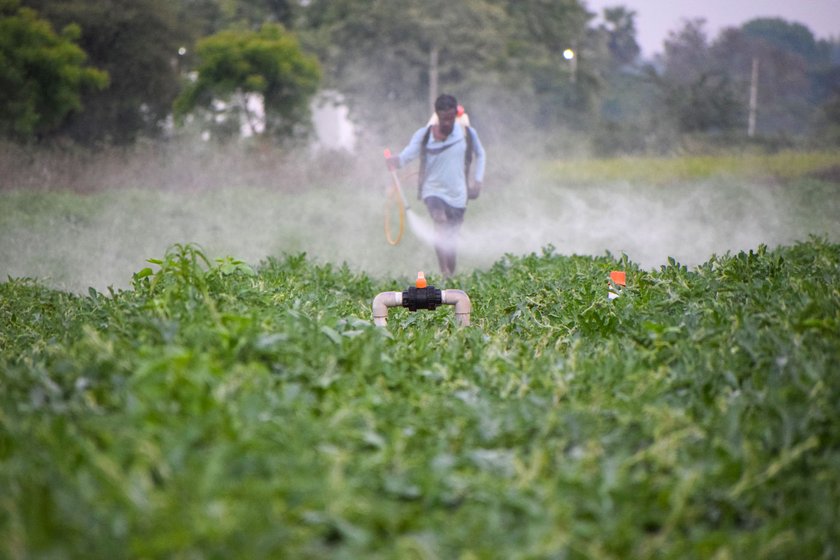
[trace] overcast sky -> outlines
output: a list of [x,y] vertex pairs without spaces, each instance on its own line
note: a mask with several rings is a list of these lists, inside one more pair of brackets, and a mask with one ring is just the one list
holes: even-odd
[[637,39],[645,57],[663,50],[662,45],[669,31],[681,28],[683,19],[703,18],[707,20],[706,29],[710,39],[714,39],[722,28],[732,26],[736,27],[756,17],[780,17],[786,20],[803,24],[811,30],[818,39],[840,38],[840,0],[584,0],[590,11],[600,14],[604,7],[624,6],[636,12]]

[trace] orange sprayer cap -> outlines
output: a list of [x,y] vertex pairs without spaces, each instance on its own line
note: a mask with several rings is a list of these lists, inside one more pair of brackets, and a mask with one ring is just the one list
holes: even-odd
[[387,159],[391,157],[391,152],[389,148],[385,148],[384,151],[384,157]]
[[416,282],[416,287],[419,288],[426,288],[427,286],[427,282],[425,278],[424,274],[421,270],[420,272],[419,270]]
[[610,280],[617,285],[626,286],[626,273],[623,271],[610,271]]

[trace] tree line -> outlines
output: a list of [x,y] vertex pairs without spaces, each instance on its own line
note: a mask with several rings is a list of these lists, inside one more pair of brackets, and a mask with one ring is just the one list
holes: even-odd
[[[464,100],[491,138],[511,129],[549,133],[556,141],[545,149],[563,150],[563,137],[585,138],[600,154],[666,150],[684,136],[734,142],[748,138],[840,144],[840,41],[817,39],[805,25],[776,18],[759,18],[710,38],[702,20],[690,20],[671,32],[654,59],[642,59],[636,37],[636,13],[619,5],[592,14],[580,0],[425,0],[109,0],[0,0],[0,135],[23,144],[65,139],[84,145],[131,144],[142,138],[161,138],[175,131],[212,130],[217,139],[235,137],[241,120],[262,119],[252,131],[282,143],[307,138],[311,103],[318,92],[339,91],[353,118],[377,133],[412,125],[429,116],[431,98],[443,89]],[[256,115],[248,100],[260,98],[264,112]]]

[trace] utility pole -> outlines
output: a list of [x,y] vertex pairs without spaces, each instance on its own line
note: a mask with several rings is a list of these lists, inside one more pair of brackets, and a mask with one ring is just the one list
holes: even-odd
[[752,62],[749,105],[748,127],[747,134],[751,138],[755,135],[757,105],[758,83],[759,62],[758,57],[753,57]]

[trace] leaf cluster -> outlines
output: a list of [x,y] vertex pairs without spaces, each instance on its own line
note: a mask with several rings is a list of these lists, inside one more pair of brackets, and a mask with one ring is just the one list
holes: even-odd
[[82,93],[88,89],[101,89],[107,86],[109,77],[106,72],[86,65],[87,55],[78,45],[80,30],[77,25],[67,25],[59,35],[48,22],[39,18],[35,11],[21,7],[16,0],[6,0],[0,7],[0,134],[15,140],[26,140],[50,132],[61,124],[68,114],[82,109]]

